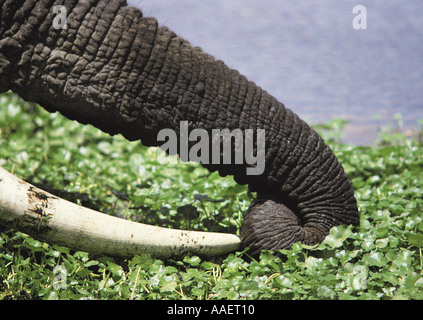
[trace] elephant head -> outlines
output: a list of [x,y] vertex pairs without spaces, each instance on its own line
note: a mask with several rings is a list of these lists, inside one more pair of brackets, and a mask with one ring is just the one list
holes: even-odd
[[[321,137],[294,113],[265,91],[242,75],[180,37],[165,27],[159,27],[156,19],[144,16],[138,8],[129,7],[124,0],[0,0],[0,92],[11,90],[26,100],[36,102],[51,112],[58,111],[67,117],[85,124],[90,124],[112,135],[121,134],[129,140],[141,140],[145,146],[157,146],[161,144],[157,136],[162,129],[171,129],[179,134],[182,122],[187,123],[189,132],[198,129],[211,133],[213,129],[246,130],[264,130],[264,167],[260,175],[247,174],[248,163],[202,162],[205,167],[222,175],[233,175],[236,182],[247,185],[257,196],[244,216],[240,234],[243,245],[250,247],[253,254],[265,249],[288,249],[294,243],[299,241],[311,245],[322,241],[332,227],[342,224],[358,224],[359,216],[352,186],[342,166]],[[57,5],[66,12],[66,23],[58,23]],[[256,138],[253,144],[253,152],[257,152],[260,146]]]

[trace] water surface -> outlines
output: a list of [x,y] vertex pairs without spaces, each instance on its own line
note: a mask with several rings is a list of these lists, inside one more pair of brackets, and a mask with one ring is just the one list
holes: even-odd
[[[341,117],[350,121],[345,130],[344,141],[364,145],[373,143],[380,127],[395,122],[394,116],[397,112],[402,114],[405,130],[411,130],[418,127],[418,120],[423,118],[423,1],[409,0],[364,0],[359,2],[348,0],[302,0],[297,2],[278,0],[177,0],[129,0],[130,4],[140,7],[146,16],[155,16],[161,25],[165,25],[178,34],[226,63],[230,67],[236,69],[270,93],[310,123],[327,121],[335,117]],[[367,8],[367,30],[357,30],[353,28],[353,7],[359,4]]]

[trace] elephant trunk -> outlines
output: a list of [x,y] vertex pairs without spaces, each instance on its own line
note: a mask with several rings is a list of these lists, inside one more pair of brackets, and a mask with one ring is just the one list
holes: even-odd
[[[345,172],[333,153],[316,132],[284,105],[245,77],[186,41],[164,27],[160,27],[154,18],[144,17],[139,9],[127,6],[125,0],[67,0],[63,1],[8,0],[0,2],[1,13],[0,32],[0,91],[12,90],[28,101],[37,102],[51,112],[58,111],[67,117],[85,124],[89,123],[112,135],[119,133],[131,140],[140,139],[145,146],[159,146],[158,136],[160,130],[167,128],[179,133],[183,122],[187,122],[189,133],[198,128],[210,133],[215,129],[239,129],[243,132],[251,128],[257,136],[259,128],[264,130],[264,166],[259,175],[248,174],[249,163],[224,164],[220,161],[203,161],[203,165],[211,171],[218,170],[221,175],[232,175],[239,184],[248,184],[251,191],[256,191],[258,195],[245,215],[241,230],[241,240],[255,253],[263,249],[286,249],[298,241],[313,244],[323,240],[331,227],[341,224],[358,224],[359,220],[353,189]],[[57,25],[57,4],[66,7],[66,25]],[[262,146],[254,139],[252,151],[257,153]]]

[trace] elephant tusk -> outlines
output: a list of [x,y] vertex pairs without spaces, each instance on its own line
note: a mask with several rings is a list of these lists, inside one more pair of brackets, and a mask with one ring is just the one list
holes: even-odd
[[28,234],[39,240],[54,244],[64,245],[73,249],[98,254],[102,254],[126,258],[145,253],[150,253],[160,258],[177,257],[188,255],[213,256],[227,254],[240,248],[241,242],[238,236],[232,234],[228,234],[170,229],[138,223],[111,216],[73,203],[50,194],[16,177],[0,167],[0,224],[7,226]]

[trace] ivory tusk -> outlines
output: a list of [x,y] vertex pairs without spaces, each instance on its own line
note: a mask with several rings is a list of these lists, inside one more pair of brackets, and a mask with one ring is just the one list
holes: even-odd
[[54,244],[63,245],[76,250],[125,258],[144,253],[149,253],[162,258],[192,255],[213,256],[227,254],[240,248],[241,242],[238,236],[231,234],[208,232],[190,231],[171,229],[138,223],[104,214],[78,205],[50,194],[16,177],[0,167],[0,224],[7,226],[28,234],[39,240]]

